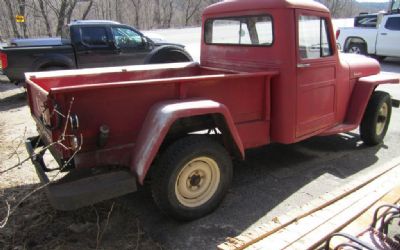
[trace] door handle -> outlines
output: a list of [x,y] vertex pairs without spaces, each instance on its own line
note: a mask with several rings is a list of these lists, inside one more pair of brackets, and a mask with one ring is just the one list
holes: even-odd
[[297,63],[297,68],[306,68],[311,66],[311,64],[307,64],[299,63],[298,65]]
[[387,35],[387,33],[379,33],[382,35]]

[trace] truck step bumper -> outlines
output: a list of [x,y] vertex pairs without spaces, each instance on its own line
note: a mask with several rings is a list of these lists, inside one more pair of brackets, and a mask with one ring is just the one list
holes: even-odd
[[69,176],[68,174],[64,177],[52,183],[45,172],[47,168],[43,160],[42,155],[36,155],[34,152],[34,145],[36,146],[40,145],[39,137],[33,137],[27,139],[25,144],[42,185],[46,185],[44,188],[51,204],[56,209],[65,211],[72,210],[89,205],[93,204],[97,202],[113,198],[133,192],[137,191],[136,178],[129,171],[119,170],[115,170],[106,173],[94,174],[90,169],[82,170],[81,173]]

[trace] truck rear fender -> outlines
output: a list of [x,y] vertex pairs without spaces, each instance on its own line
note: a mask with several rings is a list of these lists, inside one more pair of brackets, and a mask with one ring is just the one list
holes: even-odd
[[[375,52],[375,47],[373,46],[369,47],[367,43],[364,39],[360,37],[351,36],[347,38],[346,39],[343,45],[343,51],[347,51],[346,50],[351,43],[357,43],[364,44],[365,46],[365,48],[368,54],[374,54]],[[373,51],[370,51],[372,47]]]
[[383,74],[373,75],[374,76],[363,77],[359,78],[354,87],[352,93],[349,105],[347,111],[345,122],[348,124],[353,124],[358,125],[360,124],[371,95],[377,86],[381,84],[398,84],[400,81],[400,79],[392,75]]
[[77,68],[75,66],[75,62],[70,58],[66,56],[59,54],[51,54],[43,57],[41,57],[37,59],[33,62],[32,67],[33,71],[40,71],[48,67],[63,67],[67,69]]
[[244,158],[244,148],[229,111],[225,105],[211,100],[201,99],[193,99],[189,100],[185,100],[169,101],[156,104],[150,110],[143,124],[133,151],[133,155],[131,165],[131,171],[137,175],[139,183],[143,184],[143,182],[152,163],[173,124],[180,119],[185,119],[191,117],[196,117],[204,115],[215,115],[218,121],[218,117],[223,117],[224,125],[229,132],[230,133],[222,133],[229,138],[224,138],[224,140],[232,141],[232,142],[236,149],[234,153],[236,152],[240,158]]

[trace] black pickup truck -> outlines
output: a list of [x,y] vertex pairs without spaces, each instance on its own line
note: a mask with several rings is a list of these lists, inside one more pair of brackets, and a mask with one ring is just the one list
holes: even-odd
[[80,68],[89,68],[128,65],[192,61],[192,58],[182,45],[160,41],[154,41],[144,35],[139,31],[129,26],[111,21],[75,21],[70,24],[60,39],[48,39],[47,43],[44,39],[32,39],[26,40],[24,44],[12,43],[10,47],[0,48],[0,67],[9,80],[14,83],[24,82],[24,72],[56,70]]

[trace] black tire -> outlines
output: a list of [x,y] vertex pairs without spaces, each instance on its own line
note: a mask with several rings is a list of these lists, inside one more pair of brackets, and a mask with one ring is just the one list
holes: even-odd
[[361,43],[350,43],[346,50],[347,53],[351,53],[358,54],[367,55],[367,49],[365,44]]
[[386,58],[386,56],[377,56],[377,60],[380,62],[383,62]]
[[178,50],[164,50],[166,51],[161,51],[156,54],[151,58],[149,63],[151,64],[166,63],[187,62],[193,61],[193,59],[189,56]]
[[387,131],[390,121],[391,113],[392,109],[391,102],[391,98],[389,94],[385,92],[379,91],[375,91],[372,95],[370,99],[364,114],[362,121],[360,125],[360,134],[361,138],[365,144],[373,146],[382,143]]
[[[197,136],[192,135],[180,139],[169,146],[161,156],[154,170],[152,177],[152,193],[155,202],[161,210],[170,216],[178,220],[191,220],[199,218],[215,210],[226,194],[230,185],[232,178],[232,161],[227,151],[220,144],[208,137],[201,135]],[[202,170],[195,169],[206,166],[212,168],[207,162],[210,159],[215,163],[220,175],[214,174],[209,180],[205,177],[201,177]],[[181,186],[186,186],[186,191],[196,186],[197,191],[204,189],[205,191],[195,198],[187,198],[183,196],[179,190]],[[182,179],[187,181],[183,184]],[[210,184],[206,183],[210,180]],[[202,181],[204,186],[201,185]]]
[[45,66],[47,67],[43,67],[39,70],[42,71],[50,71],[63,70],[67,69],[67,68],[60,66]]

